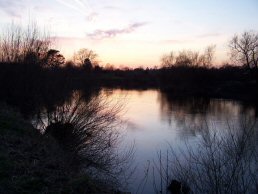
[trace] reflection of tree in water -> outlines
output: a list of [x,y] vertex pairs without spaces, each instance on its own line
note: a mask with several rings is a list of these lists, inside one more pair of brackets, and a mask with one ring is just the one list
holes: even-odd
[[[166,166],[170,166],[166,169],[168,177],[167,179],[172,180],[176,180],[183,186],[190,188],[193,193],[254,193],[258,193],[258,177],[257,173],[258,167],[258,126],[256,122],[248,120],[242,121],[241,125],[237,128],[230,126],[224,129],[223,133],[216,132],[213,129],[207,128],[201,132],[199,142],[194,147],[187,142],[186,143],[184,148],[181,147],[180,151],[177,151],[172,145],[170,153]],[[171,188],[176,188],[173,184]]]
[[117,146],[120,140],[120,134],[118,130],[122,125],[121,119],[119,117],[121,107],[120,103],[112,103],[104,96],[100,94],[85,98],[84,98],[80,92],[74,92],[71,98],[64,103],[51,108],[52,109],[44,108],[39,112],[34,120],[34,125],[44,134],[55,138],[62,148],[71,154],[71,166],[73,166],[80,170],[84,170],[98,178],[108,178],[109,181],[113,181],[116,183],[127,171],[130,159],[132,159],[133,152],[133,148],[128,149],[123,153],[119,154]]
[[[211,99],[197,98],[192,98],[182,99],[174,98],[168,94],[160,92],[159,97],[160,106],[161,114],[161,119],[169,124],[175,123],[177,129],[182,137],[190,136],[194,136],[206,127],[202,125],[209,125],[211,121],[213,123],[218,124],[217,121],[219,122],[223,121],[225,125],[229,121],[233,121],[235,124],[241,122],[241,117],[249,118],[253,120],[257,117],[257,114],[255,108],[251,106],[245,106],[240,103],[228,100]],[[203,122],[206,121],[206,123]]]

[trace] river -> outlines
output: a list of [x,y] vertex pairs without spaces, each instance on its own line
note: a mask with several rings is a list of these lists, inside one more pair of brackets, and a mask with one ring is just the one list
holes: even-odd
[[[117,101],[122,101],[124,105],[124,110],[123,119],[127,120],[126,133],[123,140],[128,144],[135,142],[135,153],[134,160],[137,167],[130,186],[128,189],[134,193],[146,193],[150,194],[162,190],[166,190],[164,182],[161,188],[160,174],[156,172],[159,167],[159,157],[160,153],[165,158],[171,147],[177,149],[184,146],[187,141],[189,145],[194,146],[202,134],[207,129],[218,132],[223,134],[227,129],[232,128],[237,131],[243,125],[249,124],[255,121],[257,117],[257,110],[252,106],[247,106],[238,101],[217,99],[196,99],[192,98],[184,99],[176,99],[168,95],[157,90],[145,90],[141,91],[133,90],[105,89],[101,92],[108,93],[110,99]],[[154,184],[153,177],[155,177],[156,190],[153,188]],[[146,177],[146,171],[148,171],[148,176]],[[153,173],[153,167],[155,172]]]
[[[133,172],[129,179],[126,175],[124,180],[120,179],[123,184],[127,183],[123,190],[133,193],[141,193],[145,194],[160,193],[167,193],[167,187],[172,179],[181,179],[170,172],[173,166],[172,159],[176,153],[180,160],[184,156],[183,151],[189,152],[189,147],[193,150],[198,150],[200,143],[208,133],[211,138],[217,133],[219,137],[223,137],[233,132],[233,134],[242,134],[243,129],[247,129],[255,127],[255,133],[251,136],[255,136],[254,147],[257,148],[257,127],[256,122],[258,115],[257,108],[253,105],[245,104],[239,101],[220,99],[188,98],[175,98],[171,95],[162,92],[158,90],[132,90],[110,89],[104,88],[93,95],[103,97],[110,107],[119,105],[119,119],[122,121],[119,126],[118,131],[120,139],[116,145],[116,151],[121,154],[132,148],[134,153],[132,158],[130,158],[130,167],[126,168],[128,174]],[[214,143],[210,146],[215,149],[216,156],[215,160],[220,161],[226,159],[225,150],[235,149],[229,144],[224,143],[227,148],[222,148]],[[203,154],[210,155],[206,148],[206,152],[199,153],[201,158]],[[227,164],[228,166],[223,166],[220,168],[228,168],[233,165]],[[227,179],[224,174],[220,179]],[[257,163],[253,166],[257,169]],[[195,166],[199,170],[205,170]],[[249,174],[245,175],[240,175],[249,177]],[[227,161],[231,161],[228,157]],[[244,174],[247,171],[243,170]]]

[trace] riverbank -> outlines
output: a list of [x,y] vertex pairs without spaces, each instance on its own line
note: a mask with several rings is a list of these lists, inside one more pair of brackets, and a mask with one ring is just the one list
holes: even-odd
[[151,69],[144,69],[140,68],[125,70],[117,69],[111,70],[99,69],[95,69],[88,71],[76,66],[55,68],[51,69],[42,68],[36,65],[15,63],[11,64],[4,63],[0,63],[0,100],[15,106],[22,104],[27,101],[26,105],[26,109],[33,109],[36,104],[42,104],[46,103],[50,104],[75,90],[83,90],[87,92],[105,87],[111,88],[134,89],[157,89],[170,95],[170,96],[181,97],[221,98],[227,99],[257,102],[258,100],[257,80],[258,72],[246,68],[234,66],[227,66],[219,68],[190,67],[186,66],[173,67],[169,68]]
[[0,189],[0,193],[80,193],[111,193],[109,187],[99,180],[95,180],[86,174],[76,170],[72,164],[69,153],[65,152],[55,141],[53,138],[44,136],[29,123],[23,119],[21,115],[15,111],[2,104],[0,112]]

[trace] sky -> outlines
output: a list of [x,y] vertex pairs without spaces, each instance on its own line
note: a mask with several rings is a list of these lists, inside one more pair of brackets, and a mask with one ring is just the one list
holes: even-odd
[[239,34],[245,31],[253,30],[258,32],[258,0],[0,0],[0,28],[3,30],[6,26],[12,22],[19,24],[24,25],[33,20],[43,29],[47,29],[54,40],[56,49],[59,49],[64,56],[68,59],[72,57],[73,53],[77,51],[81,48],[86,48],[94,50],[99,56],[100,63],[103,65],[107,63],[113,64],[118,67],[124,66],[135,67],[139,66],[148,67],[158,66],[162,55],[172,51],[177,51],[185,49],[189,49],[202,52],[205,47],[212,44],[216,44],[215,64],[222,64],[229,61],[228,50],[227,46],[230,39],[234,34]]

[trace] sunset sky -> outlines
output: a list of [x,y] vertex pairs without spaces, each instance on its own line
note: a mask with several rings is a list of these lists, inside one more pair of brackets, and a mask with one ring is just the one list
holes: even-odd
[[98,53],[102,64],[110,63],[118,66],[123,65],[132,66],[150,66],[159,65],[161,56],[165,53],[184,49],[190,49],[198,51],[202,51],[205,46],[212,44],[217,44],[216,55],[216,63],[220,64],[228,60],[228,54],[227,45],[230,38],[236,33],[241,33],[246,30],[258,30],[258,0],[0,0],[0,25],[2,29],[10,22],[25,24],[32,20],[37,22],[41,28],[46,28],[55,39],[56,47],[69,59],[75,51],[81,48],[88,48],[93,50]]

